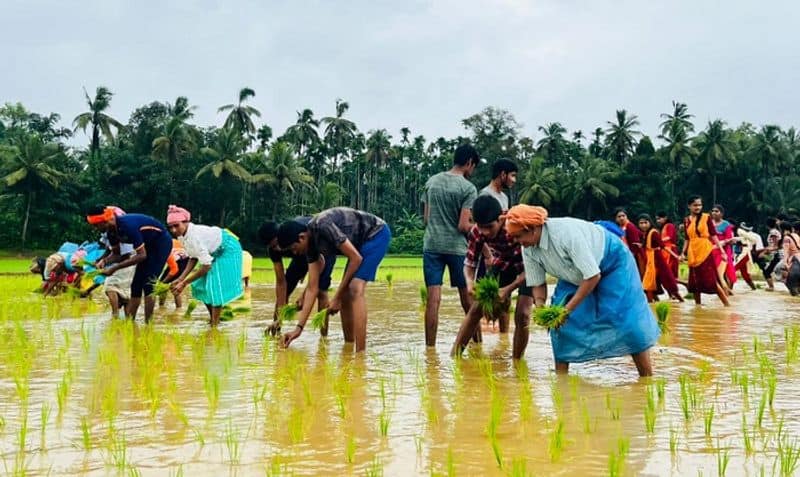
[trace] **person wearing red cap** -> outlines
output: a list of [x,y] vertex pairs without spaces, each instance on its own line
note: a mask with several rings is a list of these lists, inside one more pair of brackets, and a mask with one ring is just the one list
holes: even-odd
[[[243,292],[242,275],[242,249],[238,239],[231,233],[218,227],[195,224],[191,222],[191,215],[189,210],[170,204],[167,215],[167,222],[170,234],[181,242],[190,261],[181,275],[171,285],[172,292],[179,295],[187,285],[191,284],[193,297],[205,304],[209,312],[211,327],[218,326],[223,307],[241,296]],[[198,262],[200,267],[194,270]]]
[[[136,267],[131,286],[131,293],[126,312],[128,317],[134,320],[143,294],[145,295],[145,321],[149,323],[154,313],[155,301],[153,294],[153,287],[161,273],[172,250],[172,240],[164,225],[152,217],[141,214],[132,214],[118,215],[114,207],[102,207],[94,207],[86,217],[87,222],[99,230],[107,233],[112,250],[112,254],[99,263],[99,268],[106,265],[101,272],[108,277],[127,267]],[[120,253],[120,243],[131,243],[136,253],[123,259]]]

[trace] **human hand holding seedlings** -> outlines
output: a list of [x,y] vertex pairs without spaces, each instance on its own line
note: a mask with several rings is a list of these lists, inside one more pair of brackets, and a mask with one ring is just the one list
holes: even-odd
[[114,274],[117,270],[118,268],[115,266],[111,266],[107,268],[98,269],[100,274],[101,274],[105,276],[110,276]]
[[171,284],[170,287],[171,291],[174,295],[178,295],[182,293],[186,285],[185,281],[181,280],[177,280]]
[[328,304],[327,309],[329,315],[333,315],[339,312],[341,308],[341,299],[337,294],[332,298]]
[[281,324],[280,320],[276,318],[266,329],[266,333],[271,336],[276,336],[281,330]]

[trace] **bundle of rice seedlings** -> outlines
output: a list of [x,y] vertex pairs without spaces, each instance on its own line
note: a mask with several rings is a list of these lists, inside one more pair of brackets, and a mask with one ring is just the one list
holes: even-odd
[[184,318],[189,318],[194,310],[196,309],[198,305],[198,301],[193,299],[190,299],[187,305],[187,308],[184,313]]
[[318,330],[322,328],[328,315],[328,308],[319,311],[312,316],[311,321],[311,327],[316,330]]
[[222,311],[220,315],[220,321],[229,321],[233,319],[234,318],[234,314],[233,310],[229,307],[225,306]]
[[281,307],[278,311],[278,317],[281,322],[293,321],[300,309],[296,304],[292,303],[293,304],[287,304]]
[[665,302],[660,302],[655,305],[655,311],[657,319],[658,325],[662,332],[665,332],[669,330],[668,322],[671,309],[669,303]]
[[67,286],[64,291],[64,294],[68,297],[72,299],[77,299],[81,298],[81,290],[73,286]]
[[486,276],[479,280],[475,284],[475,297],[485,314],[486,314],[492,317],[499,307],[499,290],[500,288],[498,279],[493,276]]
[[161,280],[156,279],[151,282],[153,287],[153,292],[150,294],[153,296],[160,297],[158,298],[166,297],[170,290],[170,284],[162,282]]
[[538,325],[552,330],[560,327],[565,321],[569,313],[565,307],[560,305],[553,305],[536,308],[533,317],[534,322]]
[[421,285],[419,289],[420,296],[421,300],[421,305],[423,308],[427,305],[428,297],[427,287],[424,286],[426,285]]

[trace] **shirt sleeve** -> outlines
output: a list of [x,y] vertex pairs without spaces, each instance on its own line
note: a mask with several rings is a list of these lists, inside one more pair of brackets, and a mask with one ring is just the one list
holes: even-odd
[[326,240],[335,245],[337,248],[343,244],[348,238],[335,223],[329,220],[322,220],[317,223],[311,235],[315,235],[319,239]]
[[542,264],[530,255],[529,249],[523,247],[522,255],[523,263],[527,285],[533,287],[544,285],[546,282],[546,273]]
[[204,265],[212,265],[213,259],[207,247],[203,244],[195,237],[187,237],[184,243],[185,251],[189,257],[196,258],[199,264]]
[[470,182],[470,186],[467,191],[465,195],[461,205],[461,209],[471,209],[474,202],[477,197],[477,189]]
[[591,278],[600,273],[599,263],[591,252],[592,247],[585,235],[572,233],[566,239],[564,243],[564,251],[571,259],[575,267],[580,273],[584,280]]
[[478,230],[477,226],[473,226],[470,231],[468,238],[467,250],[464,262],[464,265],[471,268],[477,268],[477,263],[482,254],[482,250],[484,242],[482,234]]

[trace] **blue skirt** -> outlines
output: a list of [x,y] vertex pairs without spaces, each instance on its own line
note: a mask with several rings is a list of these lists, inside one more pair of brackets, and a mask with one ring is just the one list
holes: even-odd
[[243,294],[242,271],[242,249],[238,239],[226,230],[222,230],[222,242],[220,246],[212,255],[213,259],[211,268],[206,275],[192,282],[191,287],[194,298],[207,305],[216,306],[223,306],[237,299]]
[[[554,357],[557,362],[574,363],[633,354],[647,350],[657,342],[660,332],[655,316],[648,305],[634,258],[624,243],[610,232],[606,231],[604,256],[600,264],[601,278],[595,290],[582,301],[559,329],[550,332]],[[559,279],[552,300],[556,304],[566,304],[575,293],[578,286]]]

